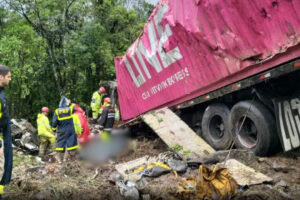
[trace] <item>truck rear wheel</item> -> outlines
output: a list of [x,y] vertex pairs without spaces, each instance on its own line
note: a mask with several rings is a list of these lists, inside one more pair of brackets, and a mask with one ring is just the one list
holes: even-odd
[[[278,137],[276,131],[276,123],[274,118],[271,112],[262,104],[256,101],[242,101],[233,106],[231,111],[229,119],[230,123],[230,129],[235,136],[236,134],[235,145],[239,148],[248,149],[253,151],[256,155],[260,156],[264,156],[268,155],[274,151],[278,146],[279,142]],[[244,120],[244,123],[242,127],[241,126]],[[245,119],[243,118],[247,115]]]
[[228,120],[230,112],[229,108],[226,105],[222,104],[214,104],[207,107],[204,113],[202,121],[202,135],[205,140],[216,150],[219,150],[228,149],[232,143],[233,139],[232,135],[229,131],[229,125]]

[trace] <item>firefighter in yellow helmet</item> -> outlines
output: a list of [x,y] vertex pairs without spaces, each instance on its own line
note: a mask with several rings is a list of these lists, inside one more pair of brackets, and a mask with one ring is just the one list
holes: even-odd
[[102,111],[101,107],[102,105],[102,101],[103,95],[104,95],[106,91],[104,87],[100,87],[99,90],[94,92],[92,98],[91,104],[90,105],[92,110],[93,122],[94,124],[97,123],[97,120],[100,116]]
[[53,153],[56,147],[56,141],[55,136],[52,132],[51,126],[50,125],[49,120],[47,116],[49,112],[49,108],[45,107],[44,107],[40,110],[43,112],[38,114],[37,119],[38,135],[40,139],[39,156],[45,156],[49,143],[50,145]]

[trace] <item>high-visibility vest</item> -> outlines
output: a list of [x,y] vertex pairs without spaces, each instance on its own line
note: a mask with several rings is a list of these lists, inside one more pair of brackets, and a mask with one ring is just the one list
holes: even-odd
[[72,119],[73,111],[73,106],[68,107],[60,108],[56,109],[55,113],[56,111],[57,119],[60,121],[70,119]]
[[43,136],[41,135],[46,135],[48,133],[52,133],[51,128],[48,117],[47,117],[43,114],[39,113],[41,114],[38,114],[37,121],[38,135]]
[[90,105],[93,111],[97,111],[97,112],[101,113],[101,107],[102,99],[103,95],[99,94],[99,93],[97,90],[95,93],[94,91],[92,98],[91,105]]
[[77,114],[73,114],[72,117],[73,117],[73,121],[75,132],[77,135],[81,135],[82,133],[82,129],[81,125],[80,120]]

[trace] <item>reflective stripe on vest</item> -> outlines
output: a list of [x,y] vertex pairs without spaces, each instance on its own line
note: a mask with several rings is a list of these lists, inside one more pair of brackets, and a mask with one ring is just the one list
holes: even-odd
[[60,108],[56,109],[56,114],[59,121],[70,119],[72,119],[73,109],[73,105],[72,107]]

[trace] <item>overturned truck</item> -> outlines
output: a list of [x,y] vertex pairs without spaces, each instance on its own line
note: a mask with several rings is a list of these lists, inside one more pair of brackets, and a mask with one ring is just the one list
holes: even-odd
[[141,35],[130,47],[124,56],[115,58],[115,62],[118,88],[118,95],[122,119],[128,120],[153,109],[169,107],[176,111],[180,117],[213,147],[217,150],[229,148],[233,143],[238,147],[252,150],[258,155],[263,156],[268,155],[280,149],[287,151],[300,146],[300,69],[300,1],[296,0],[241,1],[231,0],[161,0],[156,7],[145,26]]

